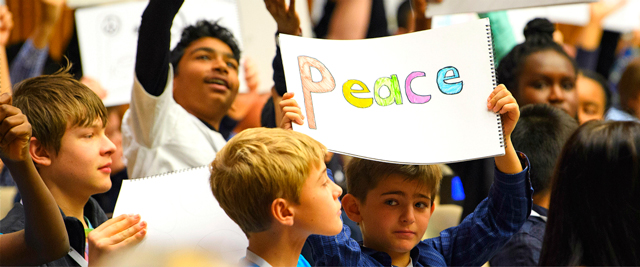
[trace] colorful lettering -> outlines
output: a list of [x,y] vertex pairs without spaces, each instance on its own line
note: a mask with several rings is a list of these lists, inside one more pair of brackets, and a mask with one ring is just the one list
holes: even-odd
[[[349,80],[343,84],[343,94],[346,100],[352,105],[359,108],[366,108],[370,107],[373,103],[373,98],[359,98],[352,95],[355,93],[368,93],[370,92],[364,83],[358,80]],[[354,85],[358,85],[363,89],[357,90],[353,88]]]
[[[308,124],[310,129],[316,129],[315,117],[314,114],[312,97],[311,93],[321,93],[330,92],[335,89],[335,82],[333,77],[327,68],[317,59],[305,56],[299,56],[298,58],[305,106]],[[311,67],[318,69],[320,71],[322,78],[319,82],[313,82],[311,75]]]
[[405,91],[408,99],[410,103],[419,104],[421,104],[429,102],[431,98],[431,95],[419,95],[414,93],[411,87],[411,82],[412,82],[414,78],[420,77],[424,77],[426,72],[414,71],[407,76],[405,84]]
[[[449,83],[446,81],[453,79],[460,78],[457,68],[451,66],[440,69],[437,74],[437,83],[439,88],[442,93],[449,95],[456,94],[460,93],[463,87],[463,81],[459,81],[454,83]],[[451,71],[452,75],[446,75]]]
[[[377,104],[381,106],[386,106],[391,105],[394,101],[398,105],[402,105],[402,98],[397,77],[394,73],[390,78],[384,77],[377,79],[374,85],[374,97]],[[391,94],[387,97],[383,98],[379,95],[380,90],[383,86],[388,88]]]

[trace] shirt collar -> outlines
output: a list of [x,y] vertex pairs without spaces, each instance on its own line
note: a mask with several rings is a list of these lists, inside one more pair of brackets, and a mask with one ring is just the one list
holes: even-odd
[[[366,254],[373,258],[384,266],[392,266],[391,262],[392,262],[390,257],[387,253],[378,251],[367,247],[363,246],[362,242],[359,242],[361,248],[361,252]],[[419,259],[420,253],[419,247],[416,245],[410,252],[410,261],[407,267],[413,267],[417,263]]]
[[251,251],[247,248],[246,251],[246,255],[245,259],[249,262],[254,264],[258,266],[259,267],[272,267],[271,265],[259,256]]

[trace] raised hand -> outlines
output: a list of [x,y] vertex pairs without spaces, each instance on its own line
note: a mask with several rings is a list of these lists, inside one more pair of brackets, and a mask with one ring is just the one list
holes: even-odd
[[138,244],[143,239],[146,234],[146,222],[142,221],[139,215],[130,215],[124,214],[111,219],[105,222],[95,229],[90,232],[88,236],[89,250],[89,264],[92,265],[100,264],[100,260],[106,258],[111,253]]
[[31,133],[31,126],[26,117],[21,111],[21,110],[11,105],[13,100],[9,94],[2,94],[0,97],[0,157],[5,163],[10,161],[14,162],[26,160],[30,158],[29,148]]
[[503,127],[505,138],[510,138],[510,135],[514,129],[520,115],[519,106],[515,99],[510,92],[504,85],[500,84],[492,92],[487,100],[487,108],[497,113],[501,114]]
[[279,104],[283,117],[279,126],[281,128],[287,130],[292,130],[292,121],[299,125],[303,125],[304,115],[303,117],[302,112],[297,102],[293,99],[294,93],[285,93],[282,98]]
[[13,27],[13,24],[12,13],[8,10],[7,6],[0,6],[0,46],[6,46],[9,39],[9,37]]
[[278,32],[287,34],[296,35],[301,35],[300,20],[295,10],[295,0],[290,0],[289,6],[286,5],[285,0],[264,0],[267,9],[277,23],[278,27]]

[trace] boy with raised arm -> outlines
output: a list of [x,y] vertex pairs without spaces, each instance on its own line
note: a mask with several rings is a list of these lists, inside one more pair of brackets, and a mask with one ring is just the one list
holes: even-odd
[[123,146],[127,164],[129,177],[135,178],[209,164],[226,142],[219,132],[221,122],[237,95],[239,86],[238,75],[240,52],[236,41],[230,31],[216,23],[201,21],[184,29],[181,40],[174,49],[170,52],[170,30],[173,20],[184,0],[151,0],[143,14],[139,34],[135,68],[135,77],[130,108],[123,120]]
[[[105,135],[106,109],[97,95],[84,85],[72,78],[67,69],[54,74],[41,76],[25,80],[15,86],[14,105],[26,115],[32,126],[32,136],[29,141],[29,153],[40,175],[60,208],[69,239],[71,250],[66,256],[44,264],[50,266],[84,266],[96,264],[110,253],[140,242],[146,233],[146,223],[140,220],[140,215],[124,215],[108,220],[105,214],[91,195],[107,191],[111,186],[110,174],[111,156],[115,149],[114,145]],[[16,205],[0,223],[0,232],[4,233],[15,232],[25,228],[25,212],[20,205]]]
[[333,235],[340,233],[342,224],[339,198],[342,192],[341,188],[330,180],[324,161],[326,148],[314,139],[301,133],[282,129],[252,128],[243,131],[234,137],[217,155],[211,166],[211,188],[220,205],[233,221],[237,223],[248,237],[249,245],[243,265],[252,266],[310,266],[300,253],[307,237],[312,234]]

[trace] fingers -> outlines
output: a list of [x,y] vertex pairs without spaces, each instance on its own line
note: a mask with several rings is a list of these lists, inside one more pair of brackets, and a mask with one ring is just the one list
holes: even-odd
[[296,100],[293,99],[294,93],[285,93],[285,94],[279,104],[283,115],[283,119],[281,123],[281,127],[285,129],[291,129],[290,122],[294,122],[299,125],[303,125],[304,117],[300,108]]
[[487,100],[487,108],[493,110],[493,112],[498,112],[500,109],[496,107],[497,102],[501,99],[511,95],[511,93],[507,90],[505,86],[501,84],[502,85],[499,85],[494,89],[490,95]]
[[30,138],[31,134],[31,125],[29,124],[25,115],[20,113],[20,114],[9,117],[4,119],[0,125],[0,147],[6,147],[17,139],[27,142]]
[[303,121],[304,117],[299,107],[286,107],[283,109],[285,120],[282,121],[285,121],[294,122],[299,125],[303,125]]
[[4,94],[0,95],[0,105],[6,104],[8,105],[12,105],[12,96],[7,93],[2,93]]
[[96,246],[97,249],[109,251],[140,242],[146,234],[147,223],[141,220],[140,215],[124,215],[124,214],[107,221],[89,233],[88,239],[92,245]]

